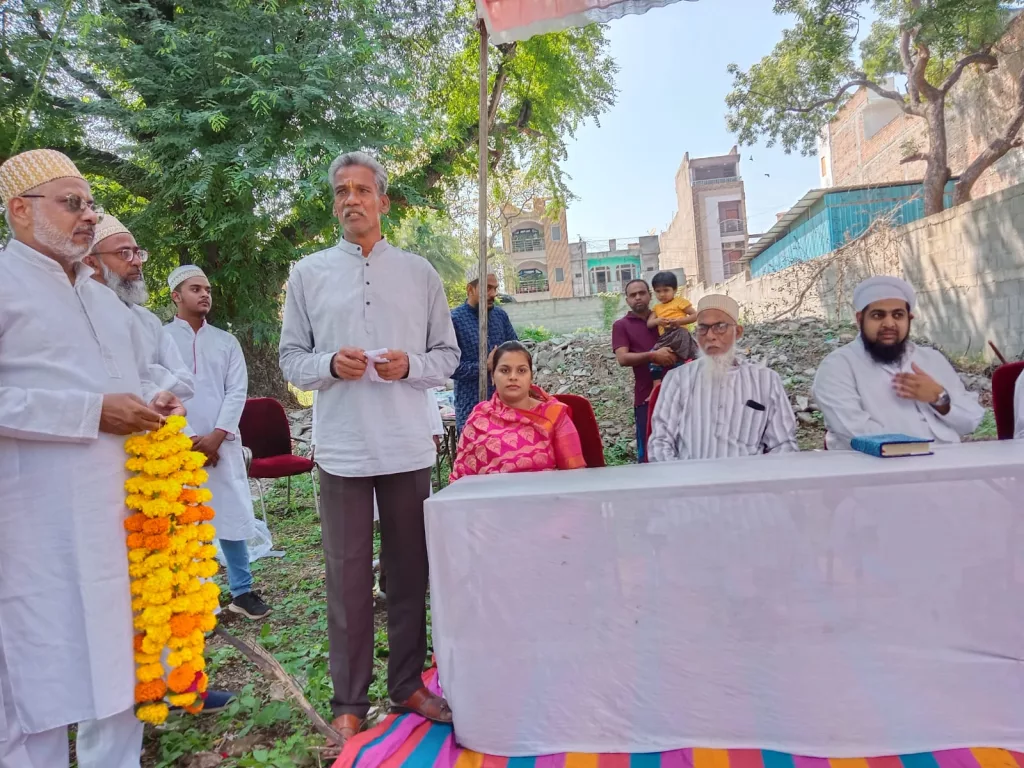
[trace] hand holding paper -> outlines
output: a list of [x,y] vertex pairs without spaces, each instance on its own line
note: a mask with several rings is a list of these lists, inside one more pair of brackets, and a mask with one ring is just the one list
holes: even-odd
[[404,378],[409,373],[409,362],[408,355],[400,350],[387,349],[367,353],[368,357],[374,362],[374,369],[371,373],[371,379],[374,373],[379,380],[390,382]]

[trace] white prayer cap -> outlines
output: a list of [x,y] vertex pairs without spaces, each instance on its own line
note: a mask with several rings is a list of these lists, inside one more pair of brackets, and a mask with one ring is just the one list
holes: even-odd
[[701,298],[698,303],[697,308],[698,317],[704,310],[715,309],[721,311],[730,317],[734,322],[738,322],[739,316],[739,306],[735,299],[723,294],[710,294]]
[[119,234],[132,234],[120,221],[110,214],[105,214],[103,218],[96,226],[94,234],[93,247],[106,238]]
[[201,276],[206,277],[205,273],[199,267],[192,265],[182,265],[174,270],[169,276],[167,282],[172,292],[176,290],[185,281],[192,278]]
[[853,292],[853,304],[856,312],[861,312],[869,305],[876,302],[891,299],[897,299],[905,301],[913,311],[916,301],[916,294],[914,288],[908,283],[900,278],[889,276],[875,276],[862,281]]

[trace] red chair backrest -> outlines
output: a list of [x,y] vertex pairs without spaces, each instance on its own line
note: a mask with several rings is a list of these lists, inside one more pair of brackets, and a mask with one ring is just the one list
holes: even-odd
[[556,399],[569,406],[573,423],[579,433],[583,457],[588,468],[605,467],[603,444],[595,414],[589,400],[582,396],[569,394],[555,395]]
[[290,427],[286,413],[281,403],[272,398],[248,398],[238,425],[242,444],[250,449],[254,459],[292,454]]
[[1015,429],[1014,399],[1016,381],[1024,367],[1024,361],[1003,364],[992,373],[992,387],[993,407],[998,439],[1004,440],[1013,438]]

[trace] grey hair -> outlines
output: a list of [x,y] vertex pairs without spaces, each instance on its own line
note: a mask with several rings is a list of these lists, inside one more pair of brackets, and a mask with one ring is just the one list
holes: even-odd
[[377,186],[379,195],[386,195],[388,188],[388,174],[383,165],[366,153],[359,151],[354,151],[341,154],[333,160],[328,170],[327,179],[329,186],[333,193],[337,172],[344,167],[359,166],[367,168],[373,172]]

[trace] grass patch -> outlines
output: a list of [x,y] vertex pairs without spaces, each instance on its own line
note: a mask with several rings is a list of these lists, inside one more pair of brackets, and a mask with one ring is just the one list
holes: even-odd
[[521,341],[531,341],[537,343],[543,342],[553,338],[553,334],[548,330],[542,326],[535,326],[531,325],[524,328],[516,329],[517,335]]

